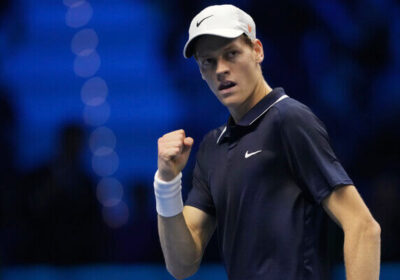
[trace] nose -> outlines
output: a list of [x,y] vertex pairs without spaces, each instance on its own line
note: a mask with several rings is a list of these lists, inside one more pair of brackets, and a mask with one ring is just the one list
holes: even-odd
[[226,61],[222,58],[218,58],[216,68],[216,72],[218,80],[220,80],[226,75],[229,73],[229,69],[227,61]]

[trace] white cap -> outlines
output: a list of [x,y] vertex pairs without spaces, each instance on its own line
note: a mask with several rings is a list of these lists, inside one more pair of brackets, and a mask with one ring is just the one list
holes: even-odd
[[191,57],[193,53],[193,47],[191,44],[196,37],[203,35],[213,35],[228,38],[236,38],[243,34],[245,34],[252,40],[256,39],[255,23],[251,16],[246,13],[242,10],[232,5],[213,5],[215,6],[210,6],[204,9],[194,17],[190,25],[189,32],[189,38],[184,48],[183,53],[184,57],[187,58]]

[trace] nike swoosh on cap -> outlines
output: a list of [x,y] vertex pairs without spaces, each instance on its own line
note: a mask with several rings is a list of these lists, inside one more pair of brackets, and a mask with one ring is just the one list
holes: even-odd
[[199,27],[200,25],[204,20],[209,18],[213,16],[214,15],[209,15],[211,16],[208,16],[204,18],[200,21],[196,23],[196,27]]
[[248,158],[252,156],[261,152],[263,151],[261,150],[256,151],[251,153],[248,153],[248,151],[246,151],[245,158]]

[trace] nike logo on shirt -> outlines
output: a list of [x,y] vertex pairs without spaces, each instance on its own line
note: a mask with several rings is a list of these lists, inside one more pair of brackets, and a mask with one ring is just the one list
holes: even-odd
[[211,17],[214,15],[209,15],[211,16],[208,16],[204,18],[200,21],[196,23],[196,26],[199,27],[202,22],[206,19]]
[[251,153],[248,153],[248,151],[246,151],[245,158],[248,158],[252,156],[261,152],[263,151],[261,150],[256,151]]

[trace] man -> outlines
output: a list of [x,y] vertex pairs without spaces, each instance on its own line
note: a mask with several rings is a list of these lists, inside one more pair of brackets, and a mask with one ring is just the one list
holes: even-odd
[[229,111],[231,115],[227,124],[208,133],[201,143],[193,175],[193,186],[184,207],[181,196],[181,171],[186,165],[194,139],[186,136],[183,130],[174,131],[165,135],[158,140],[158,168],[154,182],[160,239],[168,271],[178,279],[186,278],[197,271],[206,245],[216,228],[221,252],[229,279],[251,280],[260,279],[326,279],[324,273],[325,260],[320,242],[321,233],[320,225],[323,209],[341,226],[345,234],[344,251],[347,279],[378,279],[380,259],[380,229],[330,147],[325,127],[306,106],[287,96],[282,88],[271,89],[263,77],[260,65],[264,57],[262,43],[255,37],[255,23],[249,15],[232,5],[209,6],[195,16],[190,25],[188,41],[184,49],[184,57],[195,55],[202,77],[219,100]]

